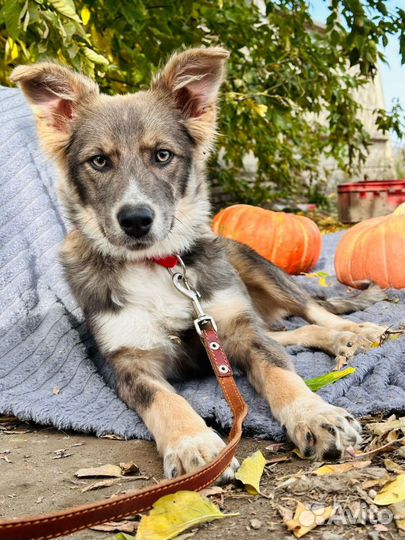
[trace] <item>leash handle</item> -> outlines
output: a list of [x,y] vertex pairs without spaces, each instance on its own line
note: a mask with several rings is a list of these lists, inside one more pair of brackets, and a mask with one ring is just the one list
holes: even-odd
[[233,424],[227,445],[211,463],[196,471],[148,488],[133,491],[115,498],[78,506],[59,512],[49,514],[18,519],[0,520],[0,540],[46,540],[73,533],[78,531],[104,522],[121,518],[148,510],[162,496],[183,490],[198,491],[210,485],[217,480],[230,464],[242,435],[242,425],[248,410],[246,404],[241,396],[232,374],[232,368],[222,348],[216,331],[212,326],[208,328],[201,327],[201,339],[211,363],[215,374],[233,415]]

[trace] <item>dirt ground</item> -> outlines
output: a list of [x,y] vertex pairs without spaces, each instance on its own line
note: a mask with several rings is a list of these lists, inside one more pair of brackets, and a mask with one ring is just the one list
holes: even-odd
[[[329,476],[315,476],[314,471],[322,464],[300,459],[287,447],[275,448],[272,442],[245,438],[238,451],[239,461],[260,448],[268,461],[260,488],[266,496],[249,496],[241,486],[230,486],[211,498],[226,513],[239,512],[238,516],[221,520],[200,526],[192,531],[195,540],[248,538],[275,539],[294,538],[282,521],[291,518],[299,500],[309,506],[315,503],[324,503],[337,507],[338,512],[330,523],[321,526],[308,533],[304,538],[329,540],[370,538],[371,540],[401,538],[405,533],[399,531],[388,509],[373,505],[372,499],[387,479],[404,470],[404,452],[396,442],[385,451],[363,458],[372,460],[368,467],[344,474]],[[0,431],[0,519],[54,511],[118,494],[162,480],[161,463],[153,444],[145,441],[127,441],[100,439],[93,436],[64,432],[38,426],[3,420]],[[140,473],[116,479],[111,487],[83,491],[96,479],[75,477],[77,469],[133,461],[140,467]],[[116,533],[87,530],[64,538],[82,540],[113,538]],[[136,528],[138,516],[128,526]],[[351,516],[355,523],[349,524],[345,516]]]

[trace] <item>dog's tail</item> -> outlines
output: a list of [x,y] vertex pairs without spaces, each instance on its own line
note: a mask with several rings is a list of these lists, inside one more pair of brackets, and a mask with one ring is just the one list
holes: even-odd
[[376,285],[372,285],[371,287],[353,296],[347,297],[333,297],[326,300],[317,300],[317,302],[329,311],[337,315],[349,314],[353,312],[363,310],[372,305],[387,298],[382,289]]

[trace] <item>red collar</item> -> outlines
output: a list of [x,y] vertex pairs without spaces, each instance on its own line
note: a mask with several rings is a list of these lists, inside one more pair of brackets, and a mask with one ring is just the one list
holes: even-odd
[[173,269],[178,263],[178,256],[176,255],[171,255],[161,258],[152,258],[151,261],[167,269]]

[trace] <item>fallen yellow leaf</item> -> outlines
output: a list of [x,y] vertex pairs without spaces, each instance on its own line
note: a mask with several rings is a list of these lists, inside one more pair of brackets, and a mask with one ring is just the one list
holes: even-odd
[[326,465],[322,466],[315,471],[317,476],[332,475],[336,475],[348,472],[354,469],[361,469],[367,467],[371,464],[371,460],[365,461],[354,461],[345,463],[330,465]]
[[327,287],[329,286],[325,277],[320,277],[319,280],[319,285],[322,287]]
[[334,511],[332,506],[325,507],[321,506],[317,508],[311,509],[300,502],[298,502],[293,519],[286,521],[286,525],[289,531],[293,533],[296,538],[300,538],[316,527],[325,523],[332,515]]
[[294,453],[301,459],[306,460],[310,460],[311,458],[307,456],[306,456],[297,448],[295,448],[291,451]]
[[376,495],[373,501],[375,504],[384,506],[401,502],[405,500],[405,473],[398,475],[396,479],[386,484],[380,493]]
[[260,481],[265,467],[266,461],[261,451],[259,450],[249,456],[245,459],[238,470],[235,474],[235,478],[243,483],[248,493],[252,495],[260,494]]
[[168,540],[174,538],[184,531],[199,524],[227,517],[233,517],[239,514],[224,514],[208,499],[195,492],[187,491],[181,491],[174,494],[165,496],[160,499],[154,504],[152,509],[147,516],[143,516],[139,524],[136,536],[136,540]]
[[329,285],[326,278],[331,277],[330,275],[326,273],[321,271],[322,272],[312,273],[303,273],[304,276],[311,278],[319,278],[319,285],[322,287],[329,287]]

